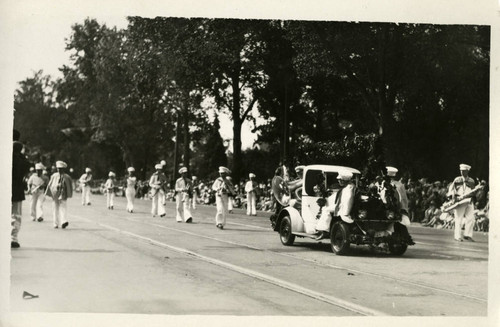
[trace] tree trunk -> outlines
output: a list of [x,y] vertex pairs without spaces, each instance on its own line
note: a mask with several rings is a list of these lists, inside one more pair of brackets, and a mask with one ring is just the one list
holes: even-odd
[[233,89],[232,100],[233,132],[233,165],[232,169],[233,177],[235,183],[239,183],[241,175],[242,158],[241,157],[241,148],[242,144],[241,137],[241,126],[243,122],[240,115],[240,101],[239,78],[239,71],[236,71],[232,77],[232,91]]
[[189,163],[190,161],[190,144],[189,123],[189,100],[187,97],[184,99],[183,118],[183,132],[184,136],[183,143],[183,163],[186,168],[188,168],[189,173],[190,171]]

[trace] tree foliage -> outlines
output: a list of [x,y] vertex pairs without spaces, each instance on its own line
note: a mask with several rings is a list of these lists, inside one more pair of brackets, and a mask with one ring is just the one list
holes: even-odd
[[[21,82],[16,97],[16,125],[36,153],[47,153],[51,156],[68,156],[80,168],[91,163],[104,171],[111,168],[121,170],[132,164],[145,175],[158,160],[166,159],[174,174],[181,156],[173,145],[181,146],[183,164],[199,175],[210,174],[220,165],[227,164],[226,149],[216,126],[209,126],[208,107],[201,104],[207,99],[214,99],[217,114],[228,114],[232,121],[232,168],[236,181],[251,170],[263,177],[272,175],[272,166],[280,163],[332,163],[350,165],[375,175],[381,166],[388,163],[415,177],[452,178],[459,162],[471,163],[478,177],[488,177],[490,28],[485,26],[457,26],[409,24],[183,18],[153,18],[129,17],[129,27],[122,30],[105,26],[92,19],[74,25],[66,47],[71,54],[72,64],[61,68],[64,77],[54,82],[41,71]],[[245,120],[252,121],[260,149],[242,151],[241,128]],[[267,165],[255,165],[264,160],[273,164]],[[258,108],[258,116],[253,117],[254,108]],[[37,123],[49,127],[38,129]]]

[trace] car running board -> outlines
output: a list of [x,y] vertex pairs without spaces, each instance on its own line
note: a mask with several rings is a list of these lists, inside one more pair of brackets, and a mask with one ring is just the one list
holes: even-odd
[[292,234],[297,236],[302,237],[313,238],[313,239],[317,237],[317,234],[311,234],[299,232],[292,232]]

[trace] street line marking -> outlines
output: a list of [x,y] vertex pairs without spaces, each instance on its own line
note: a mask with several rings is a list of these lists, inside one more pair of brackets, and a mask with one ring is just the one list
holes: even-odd
[[[301,257],[294,255],[260,248],[244,244],[240,242],[238,243],[213,237],[195,233],[166,226],[159,224],[149,222],[127,217],[121,217],[120,215],[119,219],[125,219],[132,222],[138,223],[142,223],[153,226],[174,231],[183,233],[194,236],[239,246],[242,247],[246,247],[254,250],[258,250],[268,252],[279,255],[309,262],[316,264],[341,270],[349,271],[389,280],[391,280],[431,290],[445,293],[482,302],[487,302],[486,299],[460,293],[415,282],[408,280],[383,275],[335,265],[319,262],[315,260]],[[79,216],[82,219],[102,225],[101,223]],[[120,230],[110,226],[110,227],[118,231]],[[124,231],[124,233],[130,233],[125,231]]]
[[146,237],[105,224],[94,221],[90,219],[75,215],[72,215],[114,231],[118,233],[142,240],[161,247],[170,249],[177,252],[188,255],[213,264],[242,274],[289,290],[344,309],[364,315],[381,316],[388,316],[387,313],[366,307],[332,296],[311,290],[289,282],[261,273],[206,256],[186,249],[174,246]]

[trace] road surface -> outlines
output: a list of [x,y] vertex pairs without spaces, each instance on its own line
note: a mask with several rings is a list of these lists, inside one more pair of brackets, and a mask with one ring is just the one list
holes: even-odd
[[[51,214],[52,200],[45,201],[45,222],[37,223],[29,219],[28,200],[23,203],[23,222],[19,237],[21,248],[12,250],[10,311],[17,312],[132,313],[139,314],[259,316],[323,316],[346,317],[369,316],[486,316],[488,307],[488,234],[475,232],[476,242],[454,242],[452,231],[412,226],[409,230],[417,244],[400,257],[362,247],[354,247],[350,256],[333,255],[327,240],[319,242],[297,238],[293,246],[282,246],[277,233],[270,229],[269,213],[259,212],[257,217],[249,217],[240,209],[229,215],[226,229],[220,230],[215,227],[215,206],[199,206],[193,212],[194,224],[175,222],[175,203],[168,201],[166,218],[150,217],[150,201],[137,199],[135,212],[131,214],[125,210],[126,200],[116,196],[114,210],[106,209],[104,196],[92,196],[92,206],[81,206],[78,193],[68,204],[69,227],[65,230],[52,228]],[[32,299],[23,299],[23,291],[39,296]]]

